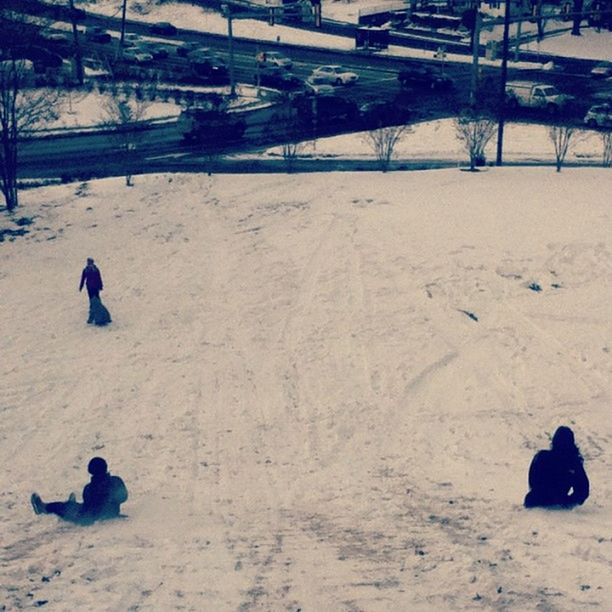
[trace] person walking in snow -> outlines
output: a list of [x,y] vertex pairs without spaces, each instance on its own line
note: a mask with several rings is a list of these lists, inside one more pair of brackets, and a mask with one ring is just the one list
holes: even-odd
[[523,501],[526,508],[559,506],[565,508],[569,508],[583,504],[589,495],[589,481],[583,466],[583,459],[579,449],[575,444],[573,431],[569,427],[560,426],[553,436],[550,450],[541,450],[534,456],[529,469],[528,479],[530,490]]
[[91,475],[91,481],[83,488],[83,503],[77,503],[75,494],[71,493],[67,501],[44,503],[38,493],[33,493],[31,497],[31,504],[36,514],[54,514],[65,520],[85,525],[90,524],[98,520],[112,519],[120,516],[120,505],[128,499],[128,492],[122,478],[109,474],[106,461],[100,457],[94,457],[89,461],[88,471]]
[[79,288],[79,292],[82,290],[83,286],[86,286],[89,298],[89,302],[90,306],[88,319],[87,323],[90,324],[94,322],[94,310],[92,302],[94,298],[99,298],[99,292],[104,289],[100,271],[96,265],[93,258],[87,258],[87,263],[82,272]]

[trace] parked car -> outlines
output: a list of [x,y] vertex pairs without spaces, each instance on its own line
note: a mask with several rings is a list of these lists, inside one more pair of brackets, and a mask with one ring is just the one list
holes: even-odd
[[359,120],[359,109],[357,105],[354,101],[344,97],[336,95],[314,95],[311,93],[304,92],[295,96],[292,101],[292,105],[296,108],[298,116],[305,124],[312,124],[316,121],[316,125],[325,125],[330,126]]
[[277,66],[269,66],[264,68],[260,67],[253,80],[257,86],[259,80],[259,85],[286,91],[297,89],[303,85],[303,81],[298,77],[289,71]]
[[86,28],[85,35],[89,41],[94,42],[101,44],[107,44],[111,42],[112,38],[110,33],[102,28],[98,26]]
[[315,84],[308,80],[303,82],[303,89],[305,94],[312,95],[336,95],[336,89],[333,85],[325,84]]
[[139,35],[135,33],[131,32],[124,33],[123,47],[125,48],[138,47],[144,44],[144,39]]
[[437,69],[432,68],[428,66],[408,66],[400,69],[397,79],[402,87],[410,87],[418,89],[429,89],[437,91],[443,91],[452,89],[454,84],[452,79]]
[[210,62],[219,65],[225,65],[225,60],[221,56],[211,49],[206,47],[198,47],[191,52],[188,57],[193,62]]
[[175,36],[177,33],[177,28],[172,24],[168,22],[158,22],[151,25],[150,28],[151,33],[164,36]]
[[123,59],[127,61],[132,61],[139,64],[146,64],[152,62],[153,58],[152,54],[138,47],[129,47],[131,48],[124,49],[122,55]]
[[258,53],[256,57],[257,62],[262,66],[276,66],[290,70],[293,65],[293,61],[278,51],[263,51]]
[[169,57],[169,52],[167,47],[163,45],[156,43],[146,43],[138,47],[142,50],[148,52],[152,55],[153,59],[165,59]]
[[598,63],[591,69],[590,73],[593,78],[606,78],[612,76],[612,62],[603,61]]
[[350,85],[355,83],[359,78],[356,73],[349,71],[338,65],[328,65],[324,66],[321,66],[313,70],[309,78],[310,82],[317,84],[326,83],[334,85]]
[[226,84],[229,79],[229,73],[227,68],[223,62],[215,59],[193,57],[189,62],[190,76],[199,81],[203,81],[208,84]]
[[192,42],[185,42],[176,46],[176,54],[181,57],[187,57],[196,50],[201,48],[200,43]]
[[598,104],[590,107],[584,118],[584,123],[590,127],[595,128],[608,127],[612,127],[612,104],[608,103],[604,103],[602,104]]
[[240,140],[247,126],[239,113],[230,113],[225,110],[206,107],[190,107],[182,110],[177,121],[177,129],[185,141],[207,144],[215,148],[221,146],[224,142]]
[[409,110],[392,101],[372,101],[364,104],[360,106],[360,116],[363,124],[366,128],[390,126],[404,124],[409,117]]
[[43,32],[42,36],[45,40],[45,41],[51,45],[56,45],[61,46],[71,44],[72,40],[67,32],[55,31],[51,31],[47,32]]

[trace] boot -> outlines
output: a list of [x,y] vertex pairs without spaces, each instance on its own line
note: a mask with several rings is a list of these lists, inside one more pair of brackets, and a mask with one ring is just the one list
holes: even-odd
[[41,498],[37,493],[33,493],[31,497],[31,503],[34,510],[37,515],[46,513],[46,504],[44,504]]

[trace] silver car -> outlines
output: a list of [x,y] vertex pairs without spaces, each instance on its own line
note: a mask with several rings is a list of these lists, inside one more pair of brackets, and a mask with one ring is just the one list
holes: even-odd
[[590,108],[584,118],[584,123],[590,127],[595,128],[612,127],[612,105],[608,103],[595,105]]
[[591,69],[590,73],[593,78],[606,78],[612,76],[612,62],[603,61],[598,63]]
[[333,85],[350,85],[355,83],[359,78],[356,73],[349,71],[338,65],[328,65],[324,66],[320,66],[313,71],[309,79],[314,84],[320,84],[325,83]]
[[291,69],[293,64],[292,65],[292,60],[281,53],[277,51],[263,51],[258,53],[256,59],[260,64],[268,66],[272,65],[287,69]]

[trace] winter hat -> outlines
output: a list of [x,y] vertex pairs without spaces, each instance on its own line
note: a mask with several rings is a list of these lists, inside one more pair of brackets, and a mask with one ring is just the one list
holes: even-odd
[[565,450],[576,449],[575,444],[573,431],[569,427],[565,426],[559,426],[553,436],[552,441],[552,448],[559,450]]
[[95,457],[90,460],[88,467],[88,472],[92,475],[104,475],[107,471],[107,463],[103,458],[99,457]]

